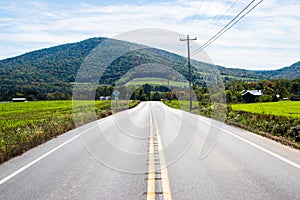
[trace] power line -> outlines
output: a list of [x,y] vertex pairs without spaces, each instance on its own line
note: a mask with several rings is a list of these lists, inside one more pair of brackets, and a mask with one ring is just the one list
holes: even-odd
[[254,9],[261,3],[264,1],[262,0],[256,4],[245,13],[244,12],[257,0],[252,0],[240,13],[236,16],[225,26],[217,33],[212,37],[205,43],[200,47],[191,53],[194,54],[195,54],[199,52],[207,47],[216,40],[220,37],[226,32],[230,29],[242,19]]
[[224,17],[229,11],[237,2],[239,0],[236,0],[233,2],[228,1],[225,6],[226,7],[228,7],[226,11],[221,16],[215,15],[206,26],[207,27],[203,28],[207,30],[205,32],[201,32],[203,33],[199,36],[200,38],[206,33],[207,33],[208,28],[212,25],[215,20],[217,21],[214,23],[218,23],[221,19],[225,18]]
[[228,27],[229,27],[231,23],[232,23],[247,9],[257,0],[252,0],[243,10],[238,13],[238,15],[237,15],[225,26],[217,33],[212,37],[204,44],[199,48],[192,53],[192,54],[199,50],[199,49],[203,49],[203,47],[207,45],[209,43],[219,35],[221,35],[224,30]]
[[[198,14],[200,10],[200,8],[202,8],[204,1],[205,0],[201,0],[201,3],[198,8],[196,12],[193,16],[192,18],[187,25],[186,30],[187,31],[188,31],[191,24],[195,19]],[[216,0],[213,0],[213,2],[210,2],[209,6],[206,8],[210,8],[211,6],[214,2]],[[201,21],[203,19],[203,15],[201,15],[200,19],[197,20]]]
[[226,32],[230,29],[242,19],[254,9],[261,3],[264,1],[262,0],[258,3],[243,15],[236,21],[230,26],[219,35],[207,44],[205,46],[204,45],[202,49],[206,48],[207,47],[216,40],[220,37]]

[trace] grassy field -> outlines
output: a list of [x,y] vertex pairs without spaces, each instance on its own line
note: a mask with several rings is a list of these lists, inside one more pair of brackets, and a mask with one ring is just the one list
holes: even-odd
[[[154,85],[168,85],[168,81],[167,79],[159,78],[137,78],[132,80],[129,82],[125,84],[128,85],[143,85],[147,83],[147,84]],[[187,83],[183,82],[171,81],[170,79],[169,84],[170,85],[180,87],[187,87],[188,85]]]
[[[111,101],[76,101],[76,109],[73,110],[73,105],[71,100],[67,101],[38,101],[22,103],[0,103],[0,163],[12,157],[20,154],[29,149],[47,141],[48,140],[58,135],[66,132],[76,127],[73,118],[74,111],[78,117],[76,120],[76,125],[82,125],[95,120],[95,115],[97,119],[105,117],[112,114],[111,107]],[[132,107],[138,104],[138,102],[130,102],[128,107]],[[92,111],[94,115],[88,115]],[[123,104],[127,104],[127,102],[123,102]],[[76,110],[81,112],[76,113]]]
[[248,78],[235,76],[223,75],[222,74],[222,78],[228,77],[228,78],[236,80],[241,80],[247,82],[257,82],[258,80],[259,79],[252,78]]
[[237,110],[244,111],[252,113],[261,114],[267,114],[279,116],[283,116],[296,118],[300,118],[300,102],[298,101],[280,101],[278,102],[262,103],[242,104],[233,104],[232,107],[233,110]]

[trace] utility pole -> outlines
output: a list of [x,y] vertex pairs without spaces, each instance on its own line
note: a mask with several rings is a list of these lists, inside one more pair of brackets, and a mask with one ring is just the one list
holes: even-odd
[[190,62],[190,40],[197,40],[197,38],[196,37],[191,39],[191,37],[190,39],[188,34],[186,39],[184,39],[180,38],[180,41],[187,41],[188,57],[188,71],[189,91],[190,106],[190,110],[192,110],[192,94],[191,81],[191,77]]

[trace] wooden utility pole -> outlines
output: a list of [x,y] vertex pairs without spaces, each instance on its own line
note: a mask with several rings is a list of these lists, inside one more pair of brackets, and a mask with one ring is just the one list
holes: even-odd
[[190,40],[197,40],[197,38],[196,37],[191,39],[191,37],[190,39],[188,34],[186,39],[184,39],[180,38],[180,41],[187,41],[188,57],[188,71],[189,91],[190,106],[190,110],[192,110],[192,94],[191,81],[191,77],[190,62]]

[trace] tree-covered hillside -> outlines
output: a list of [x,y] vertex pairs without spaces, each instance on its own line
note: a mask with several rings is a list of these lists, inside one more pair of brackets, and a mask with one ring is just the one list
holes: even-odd
[[46,94],[57,92],[70,94],[71,88],[70,82],[74,81],[77,71],[85,57],[89,54],[91,50],[103,40],[103,38],[94,38],[77,43],[67,44],[32,52],[19,56],[0,61],[0,83],[1,87],[0,92],[0,100],[8,100],[12,97],[19,96],[28,96],[32,95],[40,99],[44,99]]
[[[104,41],[110,41],[118,47],[123,48],[130,46],[136,46],[138,50],[130,51],[114,59],[99,78],[99,84],[108,84],[112,85],[129,81],[133,78],[152,77],[164,78],[176,81],[188,80],[188,71],[186,58],[166,51],[130,43],[106,38],[92,38],[77,43],[67,44],[31,52],[26,54],[0,61],[0,101],[4,101],[9,100],[13,97],[29,97],[29,99],[67,99],[71,97],[72,89],[72,85],[75,80],[80,67],[90,53],[100,44]],[[279,78],[299,78],[300,63],[282,69],[273,71],[262,71],[256,72],[247,70],[226,68],[196,61],[192,61],[192,82],[199,85],[203,84],[203,80],[210,80],[210,76],[214,75],[214,72],[219,71],[224,81],[240,79],[245,80],[255,80]],[[139,72],[131,70],[138,66],[142,66]],[[85,78],[88,82],[91,78],[87,73]],[[108,50],[113,52],[115,49],[108,47]],[[209,71],[212,69],[216,71]]]
[[295,79],[300,78],[300,61],[296,63],[295,63],[290,66],[286,67],[276,70],[262,71],[258,71],[256,72],[257,74],[265,76],[269,78],[270,79]]

